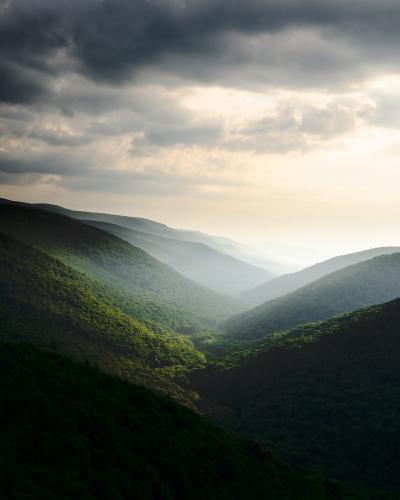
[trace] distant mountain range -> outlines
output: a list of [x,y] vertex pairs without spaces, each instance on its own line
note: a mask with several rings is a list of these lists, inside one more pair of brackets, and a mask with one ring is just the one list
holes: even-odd
[[[396,499],[400,487],[398,472],[400,465],[400,362],[400,299],[379,306],[375,306],[319,323],[308,324],[284,333],[275,333],[250,346],[192,374],[190,387],[200,393],[199,408],[214,416],[216,420],[276,450],[293,463],[317,467],[334,477],[368,485],[366,494],[356,498]],[[376,491],[380,486],[388,489]],[[377,258],[384,259],[396,256]]]
[[224,293],[234,295],[239,291],[251,287],[254,283],[271,278],[272,274],[260,268],[255,267],[228,255],[224,254],[205,244],[168,238],[151,233],[137,231],[115,224],[90,220],[85,222],[98,228],[103,229],[140,248],[159,260],[169,265],[188,278],[211,289]]
[[274,332],[287,329],[304,323],[326,319],[340,313],[351,311],[363,307],[384,302],[400,296],[400,253],[394,253],[387,255],[383,255],[351,265],[329,274],[297,290],[282,297],[271,300],[251,310],[230,318],[225,322],[223,326],[229,337],[241,339],[257,339]]
[[400,247],[382,247],[338,256],[322,262],[318,263],[294,273],[285,274],[267,281],[266,283],[245,291],[239,294],[239,299],[251,305],[256,306],[272,299],[283,296],[300,288],[330,273],[351,265],[367,260],[380,255],[391,254],[396,252],[400,252]]
[[207,289],[185,278],[165,264],[161,263],[142,250],[133,246],[109,233],[63,215],[34,208],[3,203],[0,207],[0,231],[26,244],[36,247],[78,271],[83,272],[103,284],[139,300],[138,308],[144,311],[142,316],[156,321],[160,319],[171,327],[176,328],[195,322],[210,327],[220,318],[226,317],[242,307],[232,298]]
[[38,204],[34,206],[59,213],[91,223],[109,231],[123,239],[144,250],[154,257],[169,265],[187,277],[209,288],[225,293],[234,294],[260,284],[275,276],[268,268],[280,268],[279,264],[253,255],[240,244],[226,238],[207,235],[201,232],[175,229],[147,219],[100,213],[76,211],[53,205],[43,204]]

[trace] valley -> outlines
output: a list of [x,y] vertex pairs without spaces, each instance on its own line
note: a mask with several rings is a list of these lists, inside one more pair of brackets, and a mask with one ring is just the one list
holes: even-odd
[[[203,426],[236,448],[223,451],[238,482],[237,490],[253,498],[263,498],[267,490],[276,498],[292,498],[291,488],[297,488],[296,498],[381,498],[396,498],[399,488],[396,471],[399,465],[397,431],[400,378],[397,359],[400,354],[400,255],[395,248],[378,248],[317,264],[317,271],[307,270],[269,280],[266,284],[296,278],[296,289],[252,309],[233,286],[230,295],[205,287],[133,244],[138,237],[155,246],[168,238],[108,222],[66,215],[57,209],[2,200],[0,204],[0,330],[1,352],[14,368],[20,363],[31,372],[37,391],[48,391],[46,379],[38,379],[37,359],[52,371],[55,363],[75,372],[79,380],[92,376],[92,384],[100,383],[100,372],[115,378],[108,383],[129,392],[142,385],[146,398],[172,399],[171,412],[184,411],[196,427]],[[149,465],[165,476],[161,483],[149,479],[140,488],[154,496],[153,488],[173,488],[171,472],[160,463]],[[204,243],[168,239],[174,250]],[[245,460],[254,470],[251,477],[244,470],[239,474],[233,470]],[[97,478],[92,485],[76,482],[76,488],[99,488]],[[221,498],[209,479],[210,498]],[[182,436],[175,435],[172,446],[182,446]],[[253,276],[254,269],[242,263],[240,268]],[[210,461],[217,460],[216,450],[209,450]],[[62,356],[86,365],[70,365]],[[72,390],[59,380],[60,390]],[[226,269],[217,277],[223,281]],[[162,411],[159,418],[171,418]],[[186,437],[193,446],[195,437]],[[231,490],[229,498],[236,498]]]

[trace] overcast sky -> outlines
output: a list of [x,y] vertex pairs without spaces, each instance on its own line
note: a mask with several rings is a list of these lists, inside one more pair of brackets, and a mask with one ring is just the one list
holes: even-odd
[[177,227],[193,228],[248,241],[273,242],[310,248],[324,256],[377,245],[400,244],[400,56],[400,1],[394,0],[125,0],[0,0],[0,196],[28,201],[46,201],[80,209],[108,211],[152,218]]

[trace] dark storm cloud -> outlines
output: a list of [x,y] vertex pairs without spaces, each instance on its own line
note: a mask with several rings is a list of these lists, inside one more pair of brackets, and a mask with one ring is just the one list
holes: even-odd
[[6,174],[14,176],[29,175],[61,175],[66,176],[79,174],[82,169],[80,165],[72,160],[70,160],[53,155],[44,155],[40,154],[36,157],[32,155],[26,156],[18,156],[4,153],[0,153],[0,171],[2,174]]
[[148,167],[144,170],[116,169],[110,169],[99,167],[92,163],[88,157],[83,162],[86,168],[82,168],[81,163],[74,158],[69,160],[46,153],[42,153],[31,159],[10,155],[0,154],[0,184],[28,185],[35,183],[45,183],[76,191],[96,191],[123,194],[133,194],[137,196],[163,196],[188,195],[201,191],[202,187],[211,183],[222,185],[238,185],[234,180],[229,181],[210,179],[206,174],[193,176],[171,171],[165,171],[158,166]]
[[[46,83],[65,71],[74,69],[96,80],[119,82],[126,80],[143,68],[162,66],[182,77],[206,80],[223,80],[226,72],[228,81],[234,79],[231,69],[235,68],[237,84],[242,78],[245,84],[254,79],[268,80],[269,64],[273,76],[290,81],[299,73],[300,79],[323,71],[332,74],[343,69],[351,69],[349,58],[353,64],[354,75],[360,75],[372,66],[396,66],[399,39],[400,3],[393,1],[356,0],[352,2],[338,0],[110,0],[12,0],[0,8],[0,67],[8,73],[1,81],[0,97],[5,101],[28,102],[39,97],[43,91],[51,92]],[[285,44],[292,43],[290,32],[296,29],[314,30],[330,40],[332,48],[338,43],[338,49],[333,55],[314,47],[312,60],[307,55],[310,47],[297,44],[297,51],[287,49]],[[259,45],[247,39],[252,36],[283,33],[278,46],[271,40]],[[240,66],[251,68],[253,63],[256,67],[248,75],[240,72]],[[30,81],[28,72],[40,73],[43,78]],[[294,59],[282,60],[281,56],[286,54]]]
[[[278,107],[272,115],[232,131],[223,119],[207,119],[185,107],[181,99],[185,89],[175,87],[202,83],[265,90],[272,86],[299,89],[321,87],[337,93],[348,84],[388,71],[399,69],[398,51],[400,39],[400,3],[393,0],[247,0],[0,0],[0,101],[2,105],[0,125],[3,152],[0,156],[0,183],[56,182],[70,189],[129,190],[138,192],[170,193],[194,184],[188,178],[156,171],[142,173],[98,168],[104,153],[112,163],[111,150],[117,155],[123,148],[135,168],[155,154],[168,148],[193,146],[260,153],[281,153],[309,150],[354,129],[360,119],[374,124],[400,127],[397,98],[374,97],[377,107],[360,115],[357,106],[343,102],[331,104],[322,109],[309,104]],[[117,137],[126,137],[126,143],[120,147]],[[99,163],[94,165],[93,154]]]
[[2,61],[0,55],[0,102],[17,103],[21,103],[30,104],[40,97],[44,97],[48,92],[47,83],[47,79],[28,68],[23,68],[16,64],[10,61]]

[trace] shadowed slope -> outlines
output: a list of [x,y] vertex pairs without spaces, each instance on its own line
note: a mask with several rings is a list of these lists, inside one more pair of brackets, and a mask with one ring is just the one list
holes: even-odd
[[245,291],[239,294],[239,298],[250,305],[256,306],[270,300],[283,296],[296,290],[330,273],[354,264],[382,255],[395,253],[400,251],[400,247],[381,247],[335,257],[326,261],[316,264],[294,273],[286,274],[270,280],[268,282]]
[[326,319],[342,312],[348,312],[363,307],[391,300],[400,296],[400,252],[389,255],[384,255],[353,265],[332,273],[292,293],[280,298],[275,299],[242,314],[229,319],[224,325],[229,336],[241,339],[255,339],[278,330],[286,329],[304,323]]
[[198,415],[164,398],[157,397],[143,388],[132,386],[112,377],[100,373],[86,366],[70,362],[58,356],[41,353],[27,346],[0,344],[0,422],[1,426],[0,447],[7,460],[0,461],[0,495],[5,498],[112,499],[125,499],[158,500],[165,499],[218,500],[269,499],[280,500],[345,499],[342,489],[335,483],[307,476],[302,470],[291,468],[257,446],[243,441],[209,423]]
[[268,336],[247,349],[229,356],[191,375],[191,388],[198,391],[203,399],[199,405],[217,419],[277,450],[292,462],[320,467],[332,476],[369,485],[370,492],[376,487],[388,488],[387,492],[380,491],[374,498],[399,498],[388,494],[390,490],[400,494],[400,483],[398,472],[400,465],[400,363],[400,299],[345,315],[323,322],[305,325],[289,331]]

